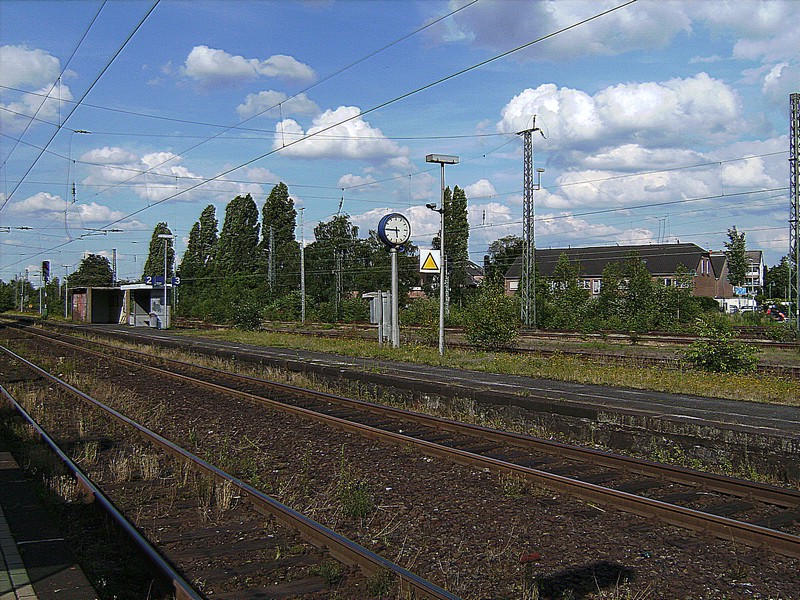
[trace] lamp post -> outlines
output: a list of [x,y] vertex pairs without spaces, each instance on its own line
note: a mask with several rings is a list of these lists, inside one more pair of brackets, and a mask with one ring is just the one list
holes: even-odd
[[70,265],[61,265],[65,269],[64,288],[64,293],[65,297],[64,304],[64,315],[65,319],[68,318],[68,280],[67,282],[68,277]]
[[428,208],[440,214],[440,296],[439,319],[439,352],[440,356],[444,354],[444,329],[445,307],[445,292],[447,284],[447,263],[445,251],[445,164],[458,164],[459,160],[458,156],[434,154],[430,154],[426,156],[426,163],[436,163],[441,165],[441,185],[440,208],[436,209],[435,204],[426,204]]
[[168,265],[167,253],[168,247],[168,240],[174,240],[175,236],[171,234],[158,234],[158,238],[164,240],[164,288],[163,311],[164,319],[163,328],[165,329],[169,328],[168,308],[167,289]]

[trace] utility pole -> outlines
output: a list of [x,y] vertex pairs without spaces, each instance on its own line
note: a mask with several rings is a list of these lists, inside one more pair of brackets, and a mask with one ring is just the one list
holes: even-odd
[[537,170],[537,183],[534,185],[533,172],[533,155],[532,132],[537,131],[544,137],[543,131],[535,125],[536,118],[534,114],[531,128],[518,132],[518,135],[523,135],[524,145],[524,166],[523,229],[523,253],[521,277],[522,296],[521,309],[522,320],[526,327],[537,328],[536,307],[535,272],[535,208],[533,194],[534,190],[540,189],[540,174],[544,169]]
[[794,281],[790,281],[789,299],[791,312],[792,301],[794,301],[794,317],[796,330],[800,333],[800,93],[791,93],[790,98],[790,207],[789,232],[789,247],[790,265],[793,261],[794,271]]
[[306,298],[305,275],[305,271],[304,248],[305,244],[304,233],[304,206],[300,210],[300,226],[301,232],[300,255],[300,271],[301,277],[300,281],[301,301],[301,322],[305,324],[306,314]]

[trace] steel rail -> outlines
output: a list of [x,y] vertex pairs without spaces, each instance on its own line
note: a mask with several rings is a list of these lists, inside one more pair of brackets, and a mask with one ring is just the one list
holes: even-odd
[[[800,557],[800,537],[764,527],[679,506],[532,468],[415,438],[404,434],[392,432],[274,400],[214,383],[114,356],[115,360],[223,394],[230,395],[265,405],[280,411],[308,418],[373,439],[382,440],[396,444],[417,446],[426,454],[453,461],[467,466],[511,474],[587,501],[608,504],[641,516],[654,517],[674,525],[695,530],[705,531],[725,540],[732,540],[752,546],[766,547],[780,554],[796,558]],[[311,395],[336,402],[340,397],[286,385],[268,382],[287,391]],[[677,473],[692,471],[678,467],[667,467]],[[187,365],[196,368],[218,371],[196,365]],[[592,450],[598,459],[604,453]],[[478,430],[486,429],[478,426],[469,426]],[[564,449],[569,446],[553,442]],[[496,430],[485,430],[501,436]],[[624,458],[633,464],[638,460]],[[249,378],[262,383],[263,379]],[[714,475],[715,480],[726,479]],[[756,487],[768,487],[757,483]],[[79,348],[86,353],[87,348]],[[512,434],[521,438],[526,436]]]
[[317,546],[326,548],[333,557],[347,564],[355,565],[370,575],[386,569],[399,578],[401,591],[434,600],[460,600],[458,596],[446,591],[432,583],[354,542],[283,504],[243,481],[225,472],[206,461],[129,418],[121,413],[78,389],[5,347],[0,346],[5,353],[82,400],[105,411],[119,421],[135,429],[147,439],[163,449],[192,463],[198,468],[220,481],[228,482],[241,492],[245,498],[255,506],[273,516],[281,523],[300,532],[301,536]]
[[[660,478],[666,477],[674,482],[698,487],[703,490],[723,493],[789,508],[800,508],[800,490],[783,489],[760,483],[690,469],[567,444],[517,433],[502,431],[482,426],[373,403],[250,376],[217,369],[170,358],[156,357],[141,351],[126,348],[124,351],[147,360],[153,359],[208,373],[217,377],[221,376],[243,381],[297,395],[308,396],[380,415],[408,420],[423,425],[463,435],[472,435],[513,446],[545,452],[592,463],[597,465]],[[37,332],[33,333],[84,352],[93,352],[68,341]],[[129,364],[140,367],[157,368],[130,360]],[[91,341],[103,347],[120,349],[103,342]],[[175,376],[180,375],[167,371],[157,371]],[[226,392],[231,388],[223,387]],[[106,356],[98,352],[97,356]]]
[[176,600],[203,600],[202,596],[197,593],[192,587],[161,555],[158,551],[115,506],[112,500],[102,492],[80,468],[67,455],[38,423],[16,400],[4,387],[0,385],[0,394],[34,430],[39,437],[60,460],[81,488],[87,493],[94,503],[98,504],[111,518],[121,530],[145,556],[145,557],[172,586],[176,596]]

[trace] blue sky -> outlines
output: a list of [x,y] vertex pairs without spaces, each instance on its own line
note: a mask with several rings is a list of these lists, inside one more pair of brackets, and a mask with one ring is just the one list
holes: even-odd
[[176,235],[179,255],[184,252],[189,230],[207,204],[214,204],[221,224],[225,206],[235,195],[250,192],[260,207],[273,185],[283,180],[304,215],[306,240],[313,240],[313,227],[342,210],[367,234],[387,212],[400,211],[411,219],[414,241],[425,248],[438,230],[438,216],[424,206],[439,199],[439,166],[425,164],[426,153],[458,154],[461,163],[446,169],[447,185],[465,188],[470,205],[470,258],[480,263],[489,243],[508,234],[522,235],[523,140],[515,134],[535,121],[547,137],[533,137],[535,167],[546,169],[535,199],[537,248],[683,241],[720,251],[732,225],[745,232],[749,249],[762,249],[770,266],[788,252],[789,94],[800,90],[800,2],[642,0],[587,21],[623,1],[332,1],[160,1],[148,16],[153,2],[7,1],[0,3],[0,278],[7,280],[50,259],[56,276],[75,268],[87,251],[110,257],[116,248],[119,278],[139,278],[155,223],[165,220]]

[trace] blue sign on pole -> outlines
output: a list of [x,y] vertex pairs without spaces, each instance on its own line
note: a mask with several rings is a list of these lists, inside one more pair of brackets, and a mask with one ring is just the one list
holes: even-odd
[[733,290],[735,295],[742,296],[746,295],[747,291],[746,287],[740,287],[736,286]]
[[161,276],[155,276],[154,280],[154,284],[156,285],[163,286],[165,282],[165,279],[163,275],[159,275]]

